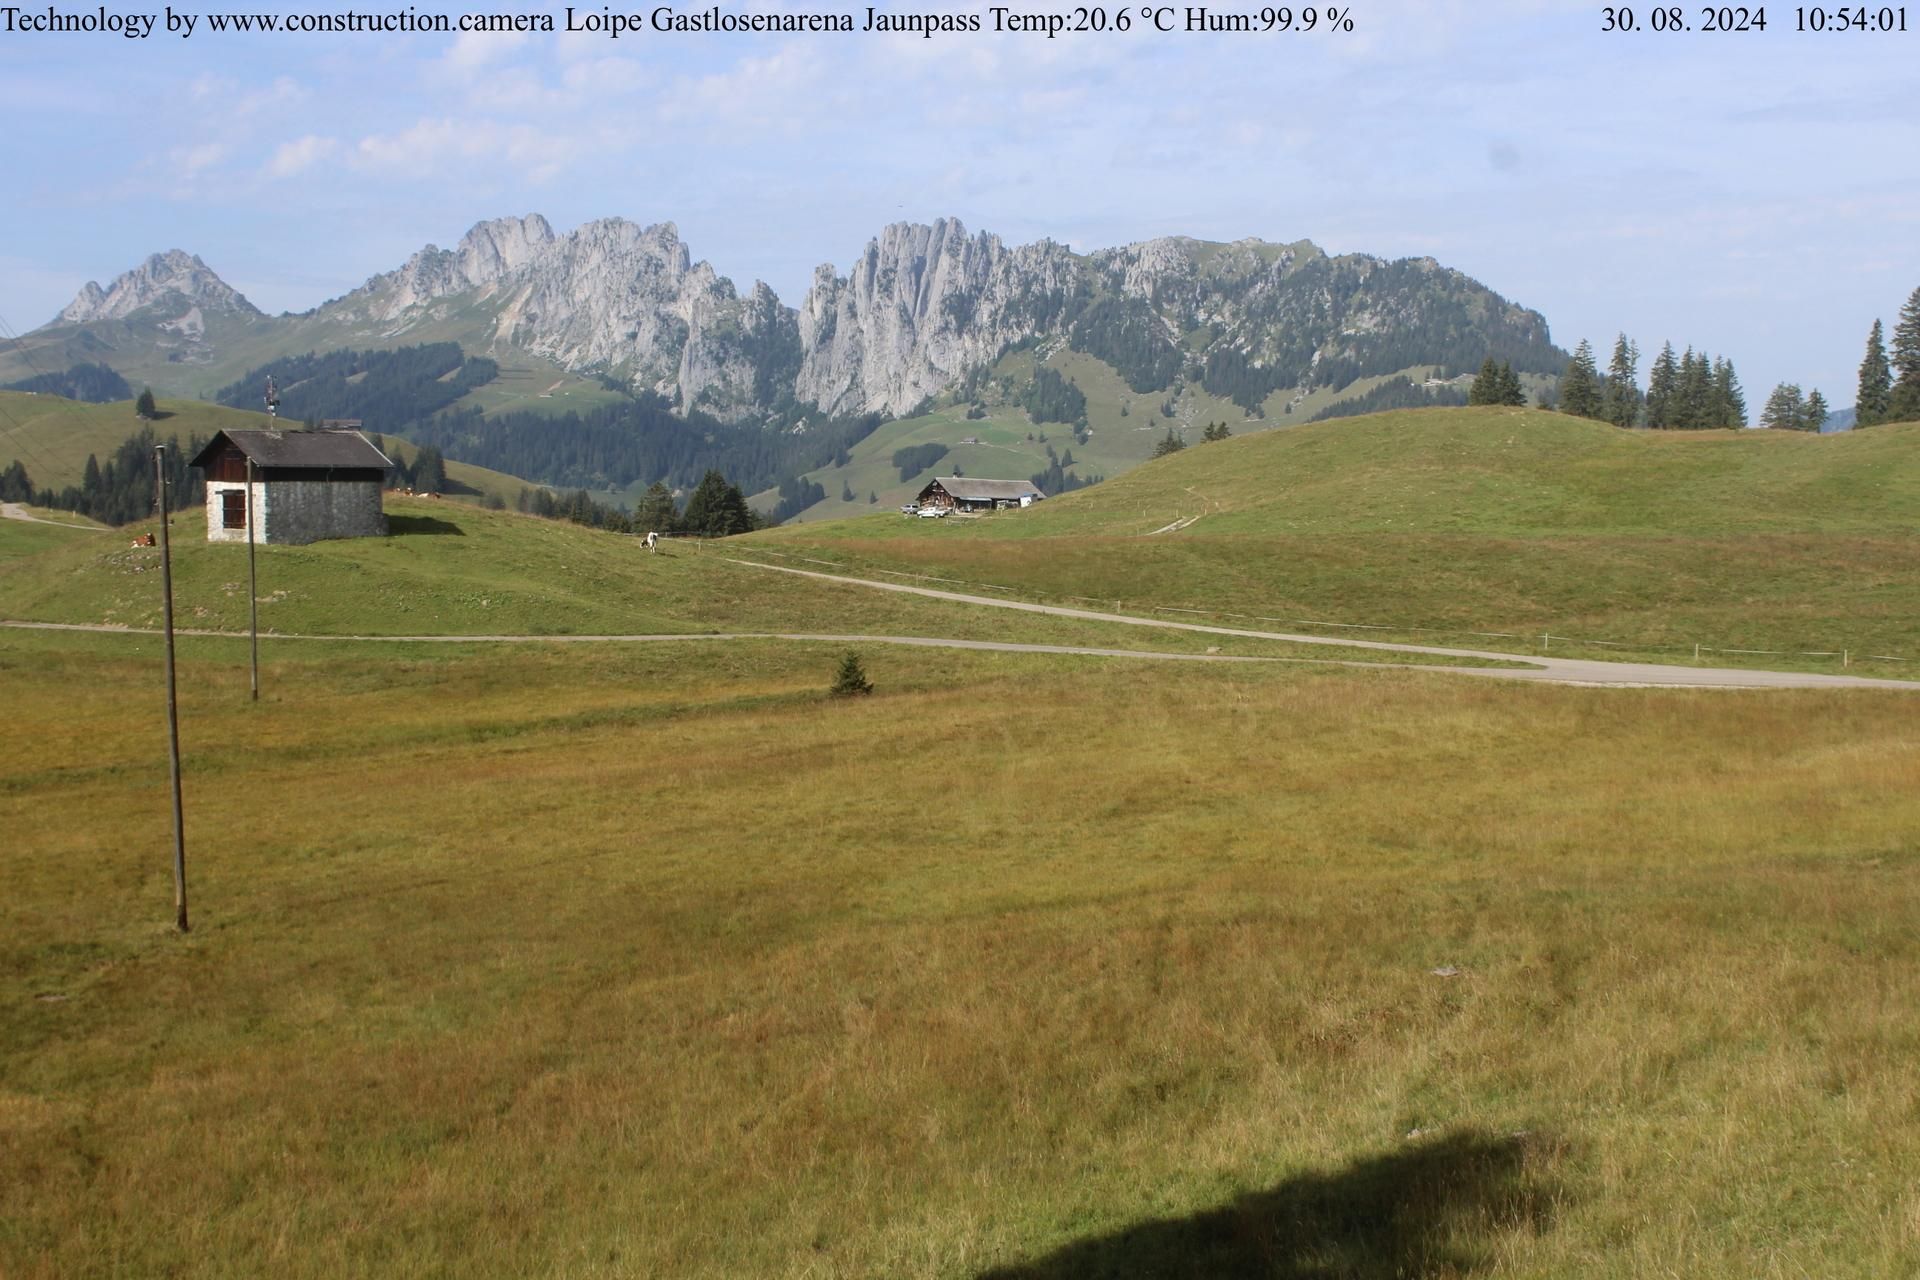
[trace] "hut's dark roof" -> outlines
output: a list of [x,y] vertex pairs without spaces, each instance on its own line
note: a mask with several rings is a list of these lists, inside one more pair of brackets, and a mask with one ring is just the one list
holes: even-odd
[[934,482],[955,499],[968,501],[1013,500],[1025,496],[1042,497],[1042,492],[1029,481],[978,479],[970,477],[939,477]]
[[339,469],[388,469],[394,464],[362,434],[356,431],[328,431],[243,429],[219,431],[202,451],[189,464],[201,468],[227,442],[238,448],[260,468]]

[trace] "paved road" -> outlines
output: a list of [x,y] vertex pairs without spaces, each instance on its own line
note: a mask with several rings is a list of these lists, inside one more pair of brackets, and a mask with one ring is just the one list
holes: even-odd
[[734,558],[731,563],[835,583],[896,592],[949,601],[1098,622],[1194,632],[1241,638],[1506,662],[1523,661],[1534,665],[1528,668],[1424,667],[1420,669],[1507,679],[1579,684],[1643,687],[1812,688],[1888,688],[1920,693],[1920,682],[1810,673],[1720,669],[1515,655],[1496,652],[1231,628],[1039,604],[818,572]]

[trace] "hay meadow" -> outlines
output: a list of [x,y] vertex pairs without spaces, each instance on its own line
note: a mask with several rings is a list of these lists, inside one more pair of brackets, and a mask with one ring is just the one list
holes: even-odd
[[[1888,690],[1748,692],[1519,686],[1446,672],[860,647],[873,696],[827,696],[844,644],[713,638],[643,643],[406,643],[267,637],[260,703],[250,703],[244,638],[187,636],[179,647],[192,932],[174,933],[159,640],[152,635],[1,630],[0,1275],[1204,1277],[1896,1276],[1920,1257],[1920,695]],[[846,616],[809,586],[690,552],[647,570],[614,563],[593,534],[497,513],[397,512],[462,528],[410,527],[383,543],[262,555],[282,631],[384,634],[814,631],[926,634],[957,622],[938,602],[873,599]],[[38,528],[0,538],[0,617],[144,624],[150,583],[118,535]],[[186,613],[231,630],[233,565],[181,535]],[[486,549],[530,556],[551,549],[489,586]]]

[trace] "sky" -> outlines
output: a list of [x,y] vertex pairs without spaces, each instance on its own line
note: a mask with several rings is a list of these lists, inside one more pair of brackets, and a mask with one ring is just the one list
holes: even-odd
[[[983,31],[942,34],[658,32],[645,25],[658,5],[576,5],[576,15],[622,14],[640,25],[627,33],[216,33],[210,13],[343,14],[360,0],[320,6],[260,0],[47,4],[0,8],[0,147],[8,191],[0,206],[0,322],[20,333],[48,322],[89,279],[105,284],[155,251],[187,249],[268,312],[308,310],[487,218],[539,211],[561,232],[601,216],[674,223],[691,252],[745,289],[761,278],[798,306],[819,263],[846,268],[884,224],[949,216],[1015,244],[1049,237],[1083,251],[1166,235],[1312,241],[1332,251],[1431,257],[1544,314],[1562,347],[1590,338],[1603,365],[1620,331],[1641,348],[1640,379],[1664,340],[1733,359],[1754,416],[1775,382],[1820,388],[1835,407],[1851,405],[1868,330],[1920,287],[1920,118],[1909,102],[1920,63],[1920,2],[1905,32],[1795,31],[1795,7],[1765,5],[1766,31],[1705,32],[1706,7],[1679,10],[1690,31],[1652,31],[1655,5],[1635,6],[1641,30],[1606,32],[1607,6],[1522,0],[1351,0],[1311,32],[1188,32],[1186,5],[1160,10],[1171,31],[1154,30],[1143,5],[1100,9],[1107,31],[995,31],[991,6],[878,6],[880,13],[977,14]],[[157,16],[151,36],[23,30],[49,15]],[[548,15],[564,27],[567,8],[474,0],[472,8],[395,4],[362,13]],[[862,26],[867,7],[828,0],[758,0],[721,13],[848,13]],[[1007,13],[1072,16],[1072,8],[1034,3]],[[191,35],[166,30],[168,13],[198,18]],[[1261,17],[1260,5],[1206,10]]]

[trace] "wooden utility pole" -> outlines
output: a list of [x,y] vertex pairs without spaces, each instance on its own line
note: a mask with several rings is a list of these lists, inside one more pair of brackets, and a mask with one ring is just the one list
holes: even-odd
[[255,499],[255,462],[250,456],[246,461],[247,481],[246,505],[249,572],[250,632],[251,638],[251,698],[257,703],[259,693],[257,604],[258,597],[256,572],[254,507]]
[[178,739],[173,610],[171,589],[169,526],[170,516],[165,467],[165,446],[157,444],[154,448],[157,500],[160,517],[159,535],[162,563],[164,643],[174,847],[174,875],[176,891],[176,928],[183,933],[189,931],[185,868],[180,756]]

